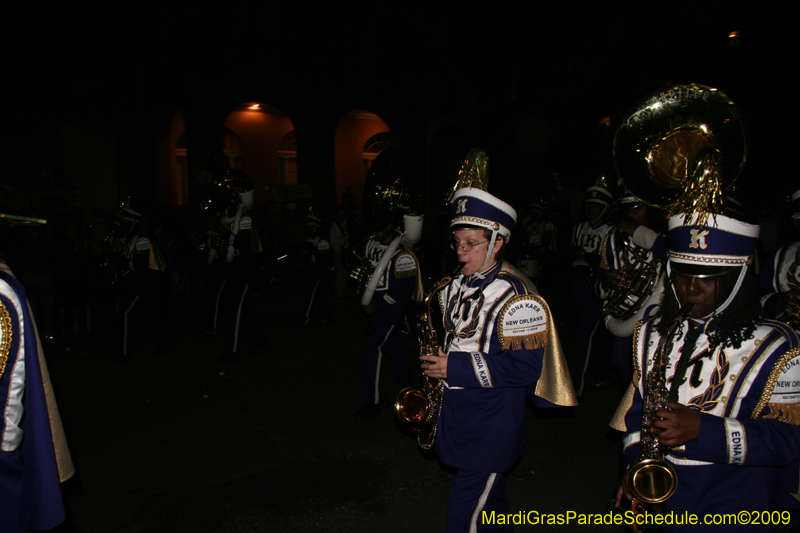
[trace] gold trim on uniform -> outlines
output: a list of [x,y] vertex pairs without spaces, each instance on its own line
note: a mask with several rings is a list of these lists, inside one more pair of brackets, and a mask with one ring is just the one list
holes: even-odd
[[633,360],[634,368],[633,378],[609,423],[610,427],[619,431],[627,432],[627,427],[625,421],[625,416],[632,405],[636,390],[641,377],[641,370],[638,355],[638,347],[641,327],[643,327],[643,321],[641,320],[636,323],[633,336],[633,352],[632,356]]
[[771,411],[762,417],[766,419],[774,419],[794,425],[800,425],[800,404],[795,404],[773,403],[769,402],[766,407]]
[[[569,373],[566,357],[562,349],[556,326],[549,307],[544,300],[542,300],[548,326],[548,341],[545,343],[541,374],[535,389],[535,395],[551,403],[561,406],[576,406],[578,403]],[[505,260],[500,271],[509,273],[524,283],[527,290],[538,298],[540,298],[538,291],[531,281]]]
[[[769,403],[769,399],[772,395],[776,383],[780,374],[791,359],[800,356],[800,347],[795,347],[784,354],[773,368],[758,403],[751,416],[752,419],[756,419],[765,407],[770,406],[770,412],[763,416],[765,418],[773,418],[796,425],[800,425],[800,418],[797,411],[800,407],[800,404],[776,404]],[[786,414],[781,415],[782,411]]]
[[480,225],[491,226],[498,225],[499,230],[499,225],[492,221],[483,218],[464,216],[454,218],[451,222],[451,226],[461,223],[472,223]]
[[13,338],[12,322],[8,311],[4,304],[0,301],[0,332],[1,336],[0,345],[0,379],[3,376],[6,368],[10,351]]
[[608,232],[604,237],[602,241],[601,248],[601,261],[599,267],[605,270],[611,270],[608,262],[607,253],[607,246],[608,240],[612,232]]
[[748,265],[752,263],[752,257],[748,257],[743,259],[731,256],[719,255],[714,256],[710,255],[687,254],[678,252],[671,251],[667,253],[670,258],[682,259],[690,261],[690,263],[704,262],[705,263],[725,263],[726,266],[733,265],[746,264]]

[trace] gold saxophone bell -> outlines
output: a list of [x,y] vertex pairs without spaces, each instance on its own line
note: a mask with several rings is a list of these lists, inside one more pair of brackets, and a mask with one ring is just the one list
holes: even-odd
[[399,393],[394,405],[397,415],[401,421],[408,423],[419,423],[425,420],[429,409],[429,404],[424,392],[411,386],[405,388]]
[[629,480],[631,492],[637,499],[650,504],[660,503],[669,499],[674,493],[677,487],[678,481],[677,473],[671,465],[662,459],[644,459],[632,464],[629,474]]
[[[400,421],[413,425],[413,429],[417,436],[417,440],[420,447],[425,450],[430,450],[434,443],[436,434],[436,428],[442,404],[443,384],[441,379],[428,377],[424,372],[422,376],[423,386],[422,390],[411,387],[404,388],[398,395],[394,406],[396,415]],[[423,302],[423,310],[417,317],[418,338],[421,355],[438,355],[438,344],[431,316],[431,304],[436,294],[447,286],[452,280],[452,276],[447,276],[433,286]]]

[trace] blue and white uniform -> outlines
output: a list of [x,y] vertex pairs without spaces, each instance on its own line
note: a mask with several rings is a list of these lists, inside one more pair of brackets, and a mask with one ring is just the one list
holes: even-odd
[[0,265],[0,394],[3,409],[0,430],[0,532],[10,533],[51,529],[64,521],[65,516],[59,484],[74,473],[44,360],[41,354],[35,324],[30,314],[24,290],[4,264]]
[[[365,346],[364,404],[378,405],[380,398],[380,377],[382,363],[385,355],[390,359],[397,392],[412,384],[411,376],[403,347],[401,332],[401,326],[409,301],[415,296],[420,297],[420,272],[417,258],[407,246],[403,245],[396,250],[387,267],[383,272],[374,293],[373,300],[379,308],[370,314],[371,327]],[[366,243],[365,257],[376,267],[390,243],[382,243],[372,239]]]
[[521,456],[523,444],[523,429],[526,389],[537,382],[541,371],[548,330],[551,326],[548,306],[524,276],[507,263],[499,262],[483,272],[457,278],[440,293],[446,339],[450,342],[448,350],[448,370],[440,425],[438,451],[443,462],[454,467],[491,472],[505,472]]
[[587,221],[575,226],[572,236],[570,246],[585,255],[579,256],[573,261],[573,266],[586,266],[590,267],[597,266],[602,249],[602,244],[608,233],[612,230],[613,226],[605,222],[594,225]]
[[570,303],[577,309],[578,319],[574,351],[571,363],[571,372],[575,390],[579,392],[583,390],[586,373],[591,364],[597,381],[604,381],[608,379],[608,353],[605,348],[610,345],[611,337],[602,323],[601,317],[602,309],[602,301],[595,291],[599,273],[598,267],[600,263],[604,240],[613,227],[604,222],[594,225],[589,222],[584,222],[575,227],[572,238],[571,247],[575,253]]
[[118,213],[119,224],[106,239],[107,250],[115,264],[113,283],[116,311],[118,318],[118,339],[121,356],[130,356],[132,339],[144,337],[142,331],[146,329],[161,347],[168,343],[163,314],[166,307],[162,302],[164,277],[161,273],[167,268],[164,259],[154,242],[140,230],[144,215],[124,206]]
[[257,324],[253,301],[253,288],[258,280],[258,255],[261,251],[261,244],[255,227],[247,209],[242,203],[225,211],[220,218],[221,232],[212,230],[209,233],[209,251],[208,262],[216,278],[215,306],[210,331],[216,333],[221,322],[227,321],[233,324],[230,339],[225,357],[234,360],[240,356],[242,336],[247,333],[255,337],[254,352],[263,352],[269,348],[263,324]]
[[508,530],[512,527],[483,524],[484,513],[509,513],[509,503],[505,493],[505,474],[522,454],[524,442],[524,419],[527,394],[542,406],[577,404],[564,357],[549,308],[531,281],[511,265],[493,255],[492,251],[498,235],[508,242],[516,220],[516,211],[510,206],[481,189],[463,188],[455,192],[451,228],[477,228],[492,232],[484,266],[470,275],[461,274],[439,293],[445,336],[443,348],[447,355],[447,377],[444,383],[441,411],[437,426],[437,449],[442,463],[457,468],[448,503],[447,531],[451,533],[469,531]]
[[312,314],[318,309],[321,321],[329,321],[331,317],[326,295],[325,278],[326,272],[331,262],[331,244],[316,233],[320,226],[316,217],[307,217],[313,218],[313,222],[308,222],[307,227],[311,234],[307,237],[301,254],[304,260],[306,289],[305,310],[301,320],[302,324],[308,326],[311,322]]
[[[670,249],[668,253],[667,272],[685,279],[737,275],[731,294],[715,296],[714,309],[707,316],[684,319],[665,347],[668,356],[665,385],[677,402],[699,413],[700,424],[697,438],[666,450],[664,457],[676,469],[678,480],[676,492],[666,503],[667,511],[690,512],[701,518],[698,525],[683,524],[670,526],[665,531],[710,531],[720,527],[703,523],[703,516],[770,511],[774,502],[797,492],[800,481],[800,340],[792,329],[777,321],[754,320],[752,334],[743,340],[739,349],[725,343],[710,349],[709,338],[733,304],[752,260],[760,228],[719,214],[697,213],[690,215],[676,215],[669,220]],[[661,337],[656,328],[660,316],[638,324],[634,336],[634,380],[611,426],[624,431],[624,456],[627,465],[639,460],[646,377],[661,343]],[[759,529],[756,524],[742,526],[724,525],[726,531]],[[691,298],[692,293],[671,285],[666,290]],[[698,335],[693,345],[691,338],[693,333]],[[773,530],[768,523],[762,530]],[[690,321],[698,326],[692,330]]]
[[[773,492],[797,493],[800,468],[800,352],[797,335],[784,324],[772,321],[759,322],[751,340],[745,341],[739,349],[718,347],[709,351],[707,333],[715,327],[710,319],[697,340],[684,381],[678,389],[678,402],[699,411],[702,420],[698,439],[670,450],[665,458],[675,468],[678,478],[677,491],[667,503],[667,511],[688,511],[697,515],[746,511],[772,511]],[[636,387],[633,392],[632,405],[625,415],[624,455],[628,465],[639,459],[643,384],[661,336],[655,329],[656,319],[640,325],[636,332]],[[688,328],[685,323],[669,349],[669,379],[676,367]]]
[[[574,405],[574,396],[548,305],[527,278],[506,262],[498,262],[483,272],[457,278],[439,294],[448,346],[448,370],[437,433],[439,457],[443,463],[459,469],[451,496],[449,513],[451,517],[468,517],[479,511],[508,513],[508,503],[503,490],[503,475],[521,456],[524,443],[524,419],[527,393],[546,404]],[[548,390],[543,399],[536,394],[537,386]],[[472,487],[460,487],[462,479],[473,480]]]

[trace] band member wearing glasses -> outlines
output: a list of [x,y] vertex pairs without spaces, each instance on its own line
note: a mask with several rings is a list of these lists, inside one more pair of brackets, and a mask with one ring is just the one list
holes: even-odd
[[444,316],[445,338],[437,356],[421,356],[423,370],[429,377],[445,379],[441,412],[437,427],[438,454],[443,463],[457,469],[451,488],[447,517],[447,532],[480,531],[491,524],[491,516],[509,512],[504,475],[521,456],[523,449],[523,426],[527,392],[541,405],[574,405],[576,400],[549,307],[529,280],[501,257],[503,247],[508,241],[516,220],[516,212],[512,207],[482,190],[467,188],[455,192],[451,225],[454,247],[462,267],[460,274],[439,294]]
[[[675,493],[666,503],[666,510],[681,514],[685,511],[701,517],[699,525],[680,523],[671,531],[711,530],[701,522],[703,515],[771,511],[776,492],[797,492],[800,463],[800,345],[794,330],[779,322],[760,319],[761,309],[749,270],[760,228],[722,215],[707,214],[707,221],[698,215],[678,215],[669,220],[670,248],[666,267],[670,283],[666,290],[660,315],[639,324],[634,335],[635,379],[621,405],[612,426],[625,431],[624,450],[626,465],[638,462],[645,432],[655,435],[664,447],[664,460],[674,468],[678,479]],[[662,381],[667,384],[660,395],[646,388],[646,376],[663,340],[668,360]],[[666,396],[670,410],[658,409],[648,415],[650,419],[643,428],[643,403]],[[618,506],[632,498],[629,469],[618,492]],[[757,527],[727,524],[725,531]],[[679,313],[679,307],[692,304],[685,319]]]

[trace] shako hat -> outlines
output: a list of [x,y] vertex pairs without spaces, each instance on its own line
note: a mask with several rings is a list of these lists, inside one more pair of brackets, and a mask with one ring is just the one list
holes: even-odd
[[507,243],[510,239],[510,235],[517,221],[517,213],[511,206],[487,192],[476,188],[463,188],[456,191],[453,197],[451,227],[463,225],[488,229],[502,236]]
[[701,224],[703,215],[698,213],[694,215],[679,214],[670,218],[668,222],[668,228],[670,240],[669,261],[673,271],[681,275],[692,277],[712,277],[724,274],[731,268],[747,266],[752,263],[755,248],[760,232],[760,227],[722,215],[709,213],[705,214],[706,220]]
[[625,207],[629,206],[633,204],[638,204],[643,203],[629,191],[621,183],[618,188],[618,198],[617,202],[622,206]]

